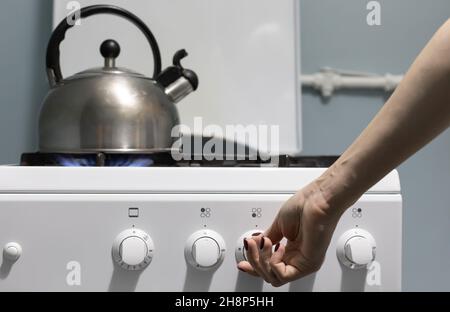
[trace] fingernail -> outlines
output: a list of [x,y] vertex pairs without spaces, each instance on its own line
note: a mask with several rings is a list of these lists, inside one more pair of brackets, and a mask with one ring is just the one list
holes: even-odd
[[245,250],[248,250],[248,243],[246,239],[244,237],[243,241]]
[[275,251],[276,253],[279,248],[280,246],[280,243],[277,243],[275,247]]
[[261,235],[261,232],[255,232],[257,233],[253,233],[252,236],[257,236]]
[[238,267],[239,270],[243,272],[245,272],[245,270],[241,269],[243,268]]
[[264,247],[264,241],[265,243],[264,237],[261,237],[260,247],[261,251]]

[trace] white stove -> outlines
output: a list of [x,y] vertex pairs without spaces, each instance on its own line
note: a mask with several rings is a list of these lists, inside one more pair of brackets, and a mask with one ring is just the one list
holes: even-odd
[[323,172],[325,168],[199,167],[52,167],[4,166],[0,169],[0,246],[4,247],[0,275],[0,291],[338,291],[401,291],[402,203],[398,174],[394,171],[372,188],[344,214],[336,230],[323,266],[318,273],[279,288],[274,288],[260,279],[249,276],[237,270],[236,261],[245,257],[242,247],[242,236],[267,228],[284,201]]

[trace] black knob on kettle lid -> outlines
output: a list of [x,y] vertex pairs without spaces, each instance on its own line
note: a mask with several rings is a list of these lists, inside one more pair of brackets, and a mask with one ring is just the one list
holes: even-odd
[[101,44],[100,49],[101,55],[105,58],[116,58],[119,56],[120,52],[121,51],[120,46],[116,41],[112,39],[107,39],[109,40],[106,40]]

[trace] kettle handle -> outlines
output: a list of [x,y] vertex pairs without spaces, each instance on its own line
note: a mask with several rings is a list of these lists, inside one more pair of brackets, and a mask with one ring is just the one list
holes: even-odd
[[[130,21],[140,29],[147,39],[153,52],[154,66],[153,78],[155,79],[161,71],[161,57],[159,48],[155,38],[150,30],[142,20],[132,13],[122,8],[111,5],[94,5],[81,8],[79,12],[79,19],[98,14],[111,14],[120,16]],[[60,65],[60,44],[65,38],[65,34],[67,30],[73,27],[76,23],[69,23],[69,20],[76,20],[76,12],[61,21],[52,34],[47,47],[46,63],[48,79],[51,86],[55,85],[63,80]]]

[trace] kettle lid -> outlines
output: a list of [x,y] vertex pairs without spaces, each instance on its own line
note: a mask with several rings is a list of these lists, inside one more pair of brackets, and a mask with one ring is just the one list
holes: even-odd
[[100,52],[104,59],[104,67],[98,67],[92,68],[79,72],[72,76],[65,79],[66,81],[69,80],[99,76],[107,74],[121,75],[125,76],[150,79],[142,74],[126,68],[120,67],[116,67],[116,60],[119,55],[121,50],[119,45],[116,41],[112,39],[108,39],[103,42],[100,47]]

